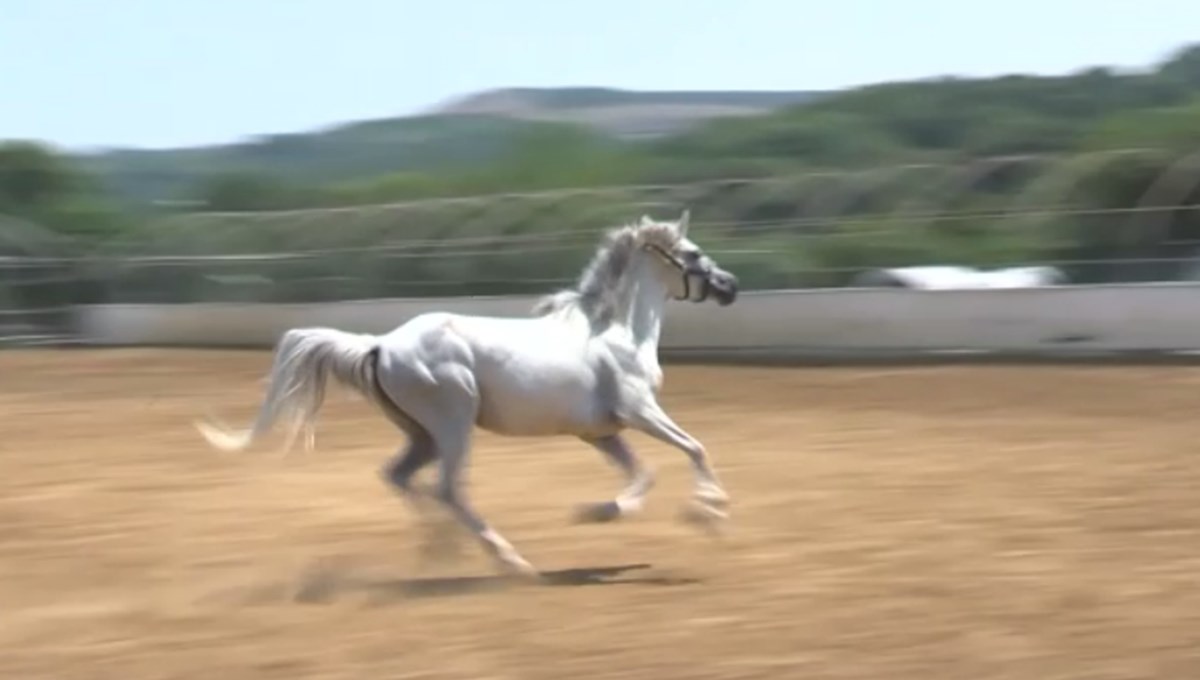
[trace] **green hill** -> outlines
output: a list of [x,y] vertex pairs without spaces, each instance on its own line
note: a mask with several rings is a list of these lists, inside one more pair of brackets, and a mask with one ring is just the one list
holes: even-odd
[[225,145],[157,150],[116,149],[77,157],[81,168],[99,177],[112,191],[134,202],[182,199],[207,179],[232,174],[267,175],[299,185],[323,184],[404,172],[461,169],[489,162],[509,152],[517,140],[568,126],[592,132],[594,137],[614,142],[680,132],[716,118],[757,115],[814,98],[811,92],[641,92],[600,88],[499,90],[472,95],[416,116],[356,122],[311,132],[267,135]]
[[300,184],[316,184],[404,171],[441,169],[485,162],[506,151],[509,141],[540,124],[496,117],[480,116],[425,116],[354,123],[319,132],[271,135],[229,145],[159,150],[115,150],[78,158],[82,168],[100,177],[114,191],[136,202],[184,198],[187,191],[208,178],[231,174],[261,174]]

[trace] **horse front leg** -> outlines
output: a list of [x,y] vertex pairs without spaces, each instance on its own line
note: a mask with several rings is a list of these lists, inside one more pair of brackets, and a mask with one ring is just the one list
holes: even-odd
[[688,515],[688,519],[709,523],[728,518],[729,496],[717,479],[704,446],[675,423],[655,401],[647,399],[628,416],[629,426],[659,440],[679,448],[689,457],[696,478],[694,496],[696,503]]
[[626,485],[613,500],[582,505],[575,514],[575,521],[581,523],[596,523],[613,521],[640,511],[644,504],[644,498],[654,485],[654,474],[644,466],[628,444],[619,434],[596,438],[581,438],[599,451],[613,464],[621,470],[626,480]]

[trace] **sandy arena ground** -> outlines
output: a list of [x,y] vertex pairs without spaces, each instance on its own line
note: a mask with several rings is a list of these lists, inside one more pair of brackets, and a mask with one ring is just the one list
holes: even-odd
[[280,461],[275,444],[238,458],[209,450],[189,422],[210,409],[241,423],[257,403],[269,355],[256,352],[140,351],[12,351],[0,356],[0,676],[14,680],[251,678],[676,679],[732,678],[908,680],[1200,678],[1200,368],[1003,367],[803,369],[668,367],[664,403],[679,422],[707,444],[736,504],[723,541],[675,521],[692,481],[683,455],[639,435],[631,438],[660,474],[645,514],[626,523],[577,527],[567,521],[576,502],[609,499],[620,482],[597,454],[572,440],[514,440],[480,435],[470,485],[478,508],[539,567],[550,572],[547,586],[507,586],[471,542],[448,565],[422,563],[417,522],[376,473],[402,439],[366,405],[334,391],[323,415],[316,454]]

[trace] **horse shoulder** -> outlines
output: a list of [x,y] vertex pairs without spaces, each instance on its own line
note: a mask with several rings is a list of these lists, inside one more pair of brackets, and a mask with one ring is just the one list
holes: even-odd
[[656,348],[638,347],[634,342],[631,334],[626,331],[605,334],[601,337],[615,357],[618,358],[624,374],[645,381],[652,391],[656,392],[660,389],[663,382],[663,372],[657,359]]
[[662,373],[655,364],[649,371],[632,342],[621,341],[619,337],[615,339],[596,338],[592,352],[598,397],[608,403],[620,421],[626,413],[648,398],[652,399],[662,380]]
[[627,366],[618,352],[614,352],[612,348],[601,344],[589,356],[594,379],[595,391],[594,398],[598,409],[605,414],[605,420],[614,423],[624,423],[636,402],[636,379],[632,380]]

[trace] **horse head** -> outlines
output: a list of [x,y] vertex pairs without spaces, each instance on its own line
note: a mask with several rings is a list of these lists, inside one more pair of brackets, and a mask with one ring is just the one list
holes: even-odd
[[671,297],[677,300],[701,303],[711,298],[716,300],[719,305],[725,306],[734,303],[738,293],[738,281],[735,275],[723,269],[693,241],[687,235],[690,219],[690,211],[685,209],[677,221],[655,221],[644,215],[637,227],[640,246],[652,256],[654,274],[664,286]]
[[688,238],[689,213],[686,209],[679,220],[657,221],[643,215],[641,220],[608,232],[592,260],[584,269],[576,286],[543,297],[534,305],[533,314],[540,316],[577,311],[588,318],[594,329],[603,329],[616,320],[629,320],[634,310],[640,310],[635,316],[649,314],[656,319],[660,316],[662,304],[669,298],[697,303],[713,299],[723,306],[734,303],[738,292],[738,281],[734,275],[723,269],[694,242]]

